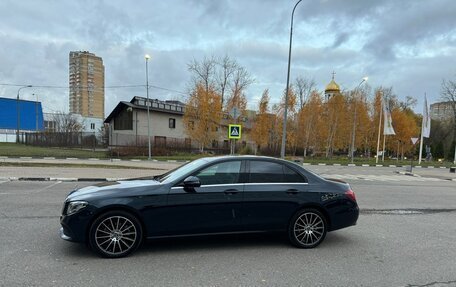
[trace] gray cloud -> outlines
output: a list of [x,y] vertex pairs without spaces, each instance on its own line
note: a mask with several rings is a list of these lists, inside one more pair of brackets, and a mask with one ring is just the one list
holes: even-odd
[[[68,53],[73,50],[89,50],[104,58],[106,85],[143,85],[145,81],[144,54],[151,53],[150,70],[150,84],[182,91],[187,91],[190,78],[187,68],[188,61],[214,55],[219,56],[228,55],[246,67],[255,80],[247,92],[249,99],[257,99],[265,88],[269,88],[273,103],[279,100],[285,86],[290,16],[295,1],[255,0],[248,1],[234,0],[213,1],[205,0],[135,1],[134,4],[119,0],[103,1],[1,1],[0,7],[0,83],[68,86]],[[322,0],[301,2],[296,10],[291,72],[293,79],[300,74],[314,79],[322,90],[330,79],[332,70],[336,71],[336,81],[344,88],[349,89],[355,87],[362,76],[369,75],[371,86],[393,86],[398,97],[413,96],[420,97],[426,90],[431,101],[438,101],[441,79],[455,77],[456,71],[454,66],[456,35],[455,2],[451,0],[421,1],[403,0],[367,1]],[[36,92],[48,110],[68,109],[68,89],[35,89],[22,90],[25,99]],[[119,89],[106,89],[106,111],[110,112],[119,100],[130,100],[133,95],[145,95],[145,87]],[[151,88],[151,97],[186,99],[176,93]],[[14,97],[17,87],[2,86],[0,96]],[[248,106],[256,107],[257,103],[252,100]]]

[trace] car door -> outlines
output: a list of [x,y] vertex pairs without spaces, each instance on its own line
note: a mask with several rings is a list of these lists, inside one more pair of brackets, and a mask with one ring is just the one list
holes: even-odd
[[305,192],[307,187],[307,181],[305,177],[283,163],[264,160],[249,160],[248,177],[244,190],[244,198],[242,208],[242,225],[244,229],[248,231],[271,230],[280,230],[286,228],[289,220],[302,201],[300,197],[300,193]]
[[240,229],[239,215],[242,202],[242,197],[244,185],[241,179],[241,170],[244,166],[241,160],[231,160],[212,164],[192,174],[201,180],[201,186],[190,189],[184,188],[181,183],[171,187],[168,196],[167,213],[166,220],[168,228],[168,234],[172,235],[191,234],[220,233],[236,231]]

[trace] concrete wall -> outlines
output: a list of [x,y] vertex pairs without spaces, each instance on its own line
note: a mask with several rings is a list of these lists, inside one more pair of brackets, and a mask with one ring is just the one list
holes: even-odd
[[[133,118],[133,130],[114,130],[114,119],[109,123],[110,135],[110,145],[142,145],[147,139],[148,132],[147,131],[147,110],[134,109],[132,112]],[[160,137],[184,139],[187,138],[184,130],[183,121],[183,116],[178,114],[162,113],[163,112],[150,111],[150,136],[153,143],[155,137]],[[169,118],[175,118],[175,128],[169,128]]]
[[8,130],[2,129],[0,131],[0,142],[15,143],[16,141],[16,131],[12,130]]

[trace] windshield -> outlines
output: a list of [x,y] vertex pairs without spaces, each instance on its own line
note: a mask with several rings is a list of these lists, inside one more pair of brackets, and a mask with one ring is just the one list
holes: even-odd
[[160,176],[155,179],[163,183],[167,183],[172,182],[183,176],[191,171],[196,169],[200,166],[204,165],[208,161],[205,159],[198,159],[183,165]]

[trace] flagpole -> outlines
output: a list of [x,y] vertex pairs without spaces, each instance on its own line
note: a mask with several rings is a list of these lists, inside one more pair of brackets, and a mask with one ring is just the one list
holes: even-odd
[[[392,125],[392,119],[391,112],[389,108],[388,102],[387,101],[383,103],[384,122],[383,139],[382,161],[383,163],[385,156],[385,151],[386,135],[395,135],[395,133],[394,129]],[[384,100],[383,97],[382,100]]]
[[418,164],[420,165],[422,160],[422,156],[423,142],[423,129],[421,132],[420,138],[420,142],[419,157]]
[[383,110],[383,94],[384,93],[380,92],[382,94],[381,97],[381,104],[379,112],[380,110],[379,122],[378,137],[377,146],[376,159],[376,163],[378,163],[378,155],[379,151],[380,139],[381,126]]
[[453,163],[456,164],[456,147],[455,145],[455,150],[454,159]]
[[[423,140],[425,131],[428,127],[428,118],[429,114],[428,116],[427,101],[426,94],[425,92],[424,102],[423,115],[421,129],[420,142],[419,157],[418,164],[420,165],[422,160]],[[426,136],[429,137],[429,132],[426,130]]]

